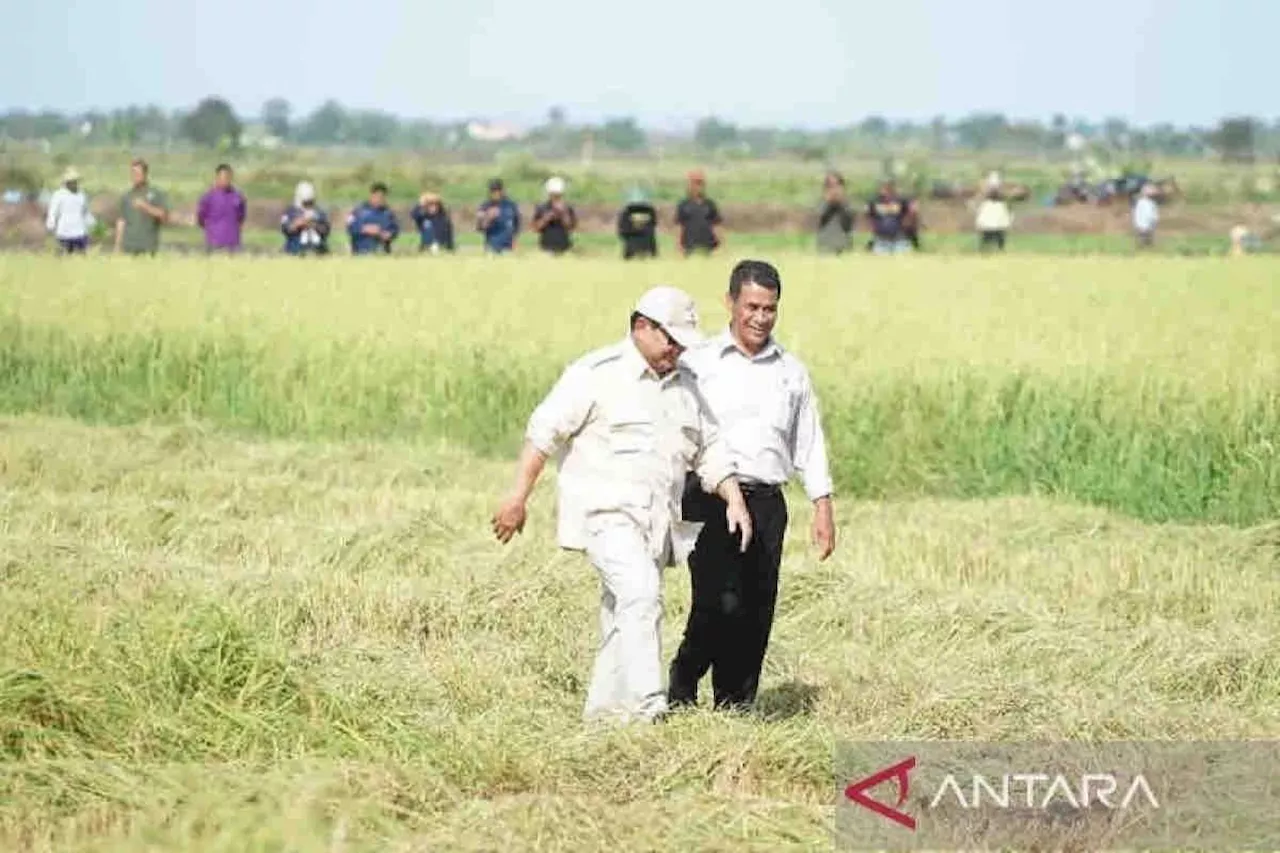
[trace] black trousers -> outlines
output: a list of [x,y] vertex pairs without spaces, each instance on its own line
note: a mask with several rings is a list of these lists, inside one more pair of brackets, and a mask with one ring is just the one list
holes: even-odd
[[673,707],[697,702],[698,683],[710,670],[714,703],[717,708],[745,708],[755,701],[774,616],[783,543],[788,517],[785,499],[780,488],[743,489],[753,526],[753,538],[746,552],[741,554],[739,536],[728,531],[723,499],[694,489],[686,490],[684,518],[705,523],[689,561],[692,591],[692,603],[682,642],[669,669],[668,701]]

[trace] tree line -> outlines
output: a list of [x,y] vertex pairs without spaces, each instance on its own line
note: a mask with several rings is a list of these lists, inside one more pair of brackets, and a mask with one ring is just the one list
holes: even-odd
[[1204,156],[1235,162],[1280,159],[1280,121],[1250,116],[1227,116],[1211,126],[1177,126],[1169,122],[1140,127],[1117,117],[1094,121],[1057,114],[1047,121],[1011,118],[998,113],[978,113],[956,118],[938,116],[927,122],[902,121],[874,115],[823,130],[739,125],[715,116],[704,117],[684,136],[659,135],[645,129],[632,117],[614,117],[601,122],[572,122],[563,108],[552,107],[543,121],[517,139],[495,141],[473,134],[470,121],[406,118],[385,111],[349,108],[331,99],[306,114],[297,114],[287,99],[276,97],[265,102],[255,116],[240,116],[226,99],[211,95],[188,109],[168,110],[152,105],[71,114],[51,111],[32,112],[12,109],[0,115],[0,140],[73,140],[86,145],[188,145],[226,150],[259,145],[351,146],[443,151],[500,149],[514,145],[537,150],[543,156],[575,155],[585,147],[622,155],[643,155],[656,149],[757,157],[787,155],[817,161],[842,153],[917,149],[940,153],[948,150],[1033,155],[1085,145],[1133,155]]

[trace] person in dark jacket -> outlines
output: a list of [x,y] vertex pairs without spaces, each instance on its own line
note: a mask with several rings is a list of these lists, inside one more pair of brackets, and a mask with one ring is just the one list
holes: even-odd
[[477,230],[484,234],[484,245],[487,253],[500,254],[514,250],[521,227],[521,219],[518,206],[506,195],[503,180],[494,178],[489,184],[489,196],[477,209]]
[[316,205],[316,194],[312,183],[304,181],[297,184],[293,204],[288,207],[281,218],[281,230],[285,238],[284,252],[294,255],[328,254],[329,250],[327,241],[332,227],[326,212]]
[[452,222],[439,194],[431,192],[421,194],[418,204],[410,211],[410,218],[414,223],[420,237],[419,251],[437,254],[442,251],[453,252],[455,248]]
[[623,245],[623,259],[628,260],[638,257],[657,257],[656,235],[658,216],[657,212],[642,190],[636,188],[631,191],[624,206],[619,213],[617,223],[617,233]]
[[717,204],[706,195],[706,179],[702,170],[694,170],[688,174],[688,195],[677,205],[676,220],[679,230],[678,244],[686,256],[696,253],[711,254],[723,244],[721,229],[723,221]]
[[562,178],[553,176],[545,183],[546,201],[536,206],[531,226],[532,230],[539,234],[539,246],[542,251],[555,255],[565,254],[573,249],[572,233],[577,229],[577,216],[574,207],[564,199],[566,184]]
[[348,217],[347,226],[353,254],[390,253],[392,243],[399,234],[399,224],[394,212],[386,205],[387,187],[384,183],[376,183],[371,187],[369,200],[356,208]]
[[867,217],[870,223],[872,235],[867,247],[877,254],[894,254],[911,251],[916,245],[913,210],[910,200],[898,194],[895,183],[891,178],[881,183],[878,194],[867,203]]

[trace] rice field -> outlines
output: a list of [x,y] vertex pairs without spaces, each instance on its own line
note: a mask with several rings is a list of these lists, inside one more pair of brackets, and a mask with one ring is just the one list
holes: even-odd
[[[1280,634],[1275,626],[1280,560],[1280,285],[1266,259],[824,258],[777,254],[784,281],[779,339],[808,362],[819,391],[837,483],[837,553],[820,565],[807,547],[809,511],[797,489],[760,713],[733,719],[702,710],[657,727],[595,733],[578,723],[595,642],[597,581],[584,560],[553,548],[553,477],[540,484],[526,534],[505,548],[492,541],[487,518],[506,486],[525,417],[569,358],[623,335],[631,302],[655,282],[685,287],[699,299],[705,326],[718,327],[731,257],[626,265],[606,259],[249,259],[0,258],[0,850],[245,850],[806,850],[830,847],[833,745],[841,739],[1231,738],[1273,736],[1280,725]],[[666,574],[664,650],[673,651],[689,603],[686,572]]]

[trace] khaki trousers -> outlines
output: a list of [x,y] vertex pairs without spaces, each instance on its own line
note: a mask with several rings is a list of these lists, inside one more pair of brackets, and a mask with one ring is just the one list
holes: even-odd
[[619,513],[597,515],[588,523],[586,554],[599,575],[602,590],[599,617],[600,640],[583,716],[585,721],[609,721],[616,722],[649,721],[667,708],[661,662],[661,629],[662,619],[661,572],[656,560],[652,558],[645,533],[629,518]]

